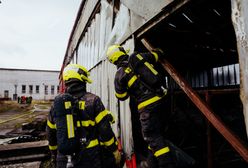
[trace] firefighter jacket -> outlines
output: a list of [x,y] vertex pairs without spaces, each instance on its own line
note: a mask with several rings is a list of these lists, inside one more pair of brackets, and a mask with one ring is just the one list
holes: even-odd
[[[117,69],[118,68],[115,76],[115,80],[114,82],[115,88],[116,94],[115,92],[116,97],[120,100],[124,100],[128,98],[130,94],[131,95],[135,97],[138,104],[138,110],[139,110],[149,105],[159,101],[166,93],[166,92],[161,95],[159,95],[153,90],[155,89],[151,90],[145,83],[141,81],[140,76],[141,74],[137,74],[132,71],[134,70],[130,68],[128,61],[124,61],[118,64],[117,65]],[[145,66],[149,65],[151,68],[158,60],[158,54],[154,52],[150,53],[134,53],[129,57],[133,56],[137,56],[140,59],[146,60],[144,62]],[[147,80],[151,77],[147,76]]]
[[[101,145],[111,152],[113,152],[118,149],[117,148],[117,141],[111,127],[110,123],[109,118],[111,118],[108,110],[106,110],[100,98],[100,97],[88,92],[85,92],[85,89],[78,89],[78,85],[76,88],[71,90],[81,91],[79,96],[79,102],[82,101],[85,109],[80,122],[76,124],[79,128],[81,125],[84,129],[86,133],[87,141],[85,148],[93,148],[98,146]],[[57,150],[57,141],[58,143],[56,136],[56,123],[54,115],[54,109],[52,105],[50,112],[48,116],[47,125],[47,133],[49,144],[49,148],[51,152]],[[69,93],[73,94],[74,93],[69,91]]]

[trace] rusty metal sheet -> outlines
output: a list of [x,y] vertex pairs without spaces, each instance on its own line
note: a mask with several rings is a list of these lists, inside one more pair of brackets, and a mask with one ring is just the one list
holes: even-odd
[[125,40],[129,37],[131,33],[130,24],[130,14],[128,8],[121,4],[120,7],[119,11],[115,19],[115,23],[113,29],[111,30],[111,34],[109,36],[108,43],[107,41],[107,46],[113,44],[119,43],[124,40]]

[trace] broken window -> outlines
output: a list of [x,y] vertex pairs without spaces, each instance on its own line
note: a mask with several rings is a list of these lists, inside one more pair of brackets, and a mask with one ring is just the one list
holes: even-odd
[[39,85],[36,85],[36,93],[39,93]]
[[22,85],[22,93],[26,93],[26,85]]
[[45,91],[45,95],[48,95],[48,85],[45,85],[44,90]]
[[9,91],[8,90],[4,90],[4,98],[8,98],[9,96]]
[[55,87],[53,84],[51,87],[51,94],[54,95]]
[[29,85],[29,93],[32,94],[33,92],[33,85]]

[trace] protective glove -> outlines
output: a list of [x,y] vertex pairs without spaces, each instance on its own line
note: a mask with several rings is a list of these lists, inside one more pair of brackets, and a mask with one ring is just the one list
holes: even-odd
[[113,154],[115,158],[116,164],[119,165],[121,161],[121,154],[119,150],[115,150],[117,151],[113,152]]
[[108,118],[111,124],[114,124],[115,122],[115,117],[113,113],[109,111],[108,112]]

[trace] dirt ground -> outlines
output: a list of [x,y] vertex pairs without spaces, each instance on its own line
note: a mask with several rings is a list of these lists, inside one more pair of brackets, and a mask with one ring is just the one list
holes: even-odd
[[23,124],[32,122],[32,121],[46,118],[50,108],[51,104],[51,102],[38,101],[34,101],[30,104],[19,104],[15,101],[2,101],[4,102],[0,102],[0,135],[3,135],[10,130],[20,128]]
[[[4,144],[14,140],[16,136],[27,135],[35,130],[40,131],[39,136],[40,138],[45,137],[44,123],[46,126],[47,115],[49,111],[51,106],[51,102],[38,101],[34,101],[30,104],[19,104],[15,101],[0,101],[0,144]],[[21,168],[19,167],[26,168],[50,168],[50,160],[49,160],[35,162],[14,164],[6,165],[0,165],[0,167],[7,168]],[[22,130],[26,127],[27,129]]]

